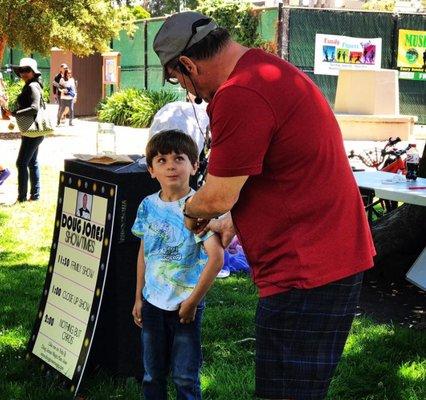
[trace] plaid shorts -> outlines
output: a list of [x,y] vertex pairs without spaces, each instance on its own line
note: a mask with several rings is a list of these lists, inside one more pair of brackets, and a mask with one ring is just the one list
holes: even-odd
[[256,396],[265,399],[322,400],[326,396],[330,381],[341,356],[354,316],[359,297],[363,274],[361,273],[320,287],[306,290],[296,289],[259,299],[256,314]]

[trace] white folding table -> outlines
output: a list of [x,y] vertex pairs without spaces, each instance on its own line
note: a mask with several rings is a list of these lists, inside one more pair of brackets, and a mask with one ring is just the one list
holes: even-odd
[[[386,172],[374,171],[367,171],[365,172],[354,172],[355,178],[359,187],[375,191],[375,196],[382,199],[408,203],[422,206],[426,206],[426,178],[419,178],[415,181],[408,181],[404,178],[399,181],[396,174]],[[426,291],[426,247],[406,274],[407,279],[421,288]]]

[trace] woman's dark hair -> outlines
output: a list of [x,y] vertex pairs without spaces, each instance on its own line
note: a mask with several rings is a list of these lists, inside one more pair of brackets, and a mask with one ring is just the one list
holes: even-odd
[[179,62],[179,58],[183,55],[198,60],[202,60],[210,58],[217,54],[228,43],[230,39],[230,35],[228,31],[224,28],[218,27],[211,32],[204,38],[190,47],[186,49],[179,55],[168,62],[165,67],[166,71],[169,69],[176,69]]
[[183,154],[187,155],[192,165],[194,165],[198,160],[198,149],[196,144],[190,136],[179,130],[165,130],[154,135],[149,141],[146,147],[146,159],[148,167],[152,167],[152,162],[154,157],[160,154],[164,156],[173,152],[177,154]]
[[66,82],[69,78],[70,71],[69,69],[65,69],[64,72],[64,77],[63,77]]

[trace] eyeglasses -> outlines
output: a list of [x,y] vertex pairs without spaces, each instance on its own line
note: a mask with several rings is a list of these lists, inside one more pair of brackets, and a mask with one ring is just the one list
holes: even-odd
[[165,81],[166,80],[169,84],[175,85],[179,84],[178,78],[172,77],[166,77]]

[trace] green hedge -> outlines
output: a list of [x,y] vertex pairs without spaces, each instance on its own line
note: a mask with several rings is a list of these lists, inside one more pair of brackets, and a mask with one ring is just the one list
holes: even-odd
[[[6,85],[6,92],[8,96],[8,108],[11,110],[15,110],[17,106],[16,101],[18,96],[21,92],[24,85],[24,81],[20,79],[18,80],[13,80],[5,76],[4,81]],[[43,88],[43,98],[47,103],[50,95],[50,86],[47,82]]]
[[177,95],[169,91],[163,90],[158,91],[144,90],[129,88],[115,93],[101,102],[98,106],[98,117],[101,122],[109,122],[118,125],[130,126],[138,128],[144,128],[149,127],[156,112],[165,105],[178,99]]

